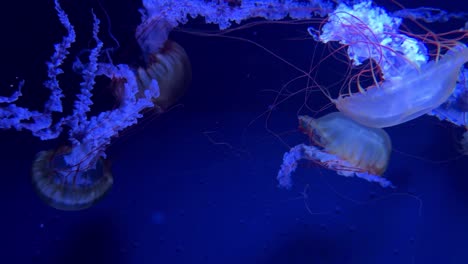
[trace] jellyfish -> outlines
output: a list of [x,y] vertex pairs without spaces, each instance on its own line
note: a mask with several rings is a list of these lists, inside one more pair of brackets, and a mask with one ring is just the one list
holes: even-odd
[[439,60],[431,61],[402,75],[387,79],[382,83],[369,88],[359,93],[355,93],[339,97],[333,100],[338,110],[350,118],[366,126],[380,128],[394,126],[414,119],[430,112],[444,103],[454,91],[459,74],[460,69],[464,63],[468,62],[468,47],[461,44],[454,47],[450,50]]
[[[99,58],[104,43],[98,38],[99,26],[99,20],[94,14],[93,35],[96,45],[89,53],[88,62],[82,63],[78,58],[73,65],[75,70],[81,74],[84,80],[81,84],[81,92],[77,97],[72,114],[58,119],[57,124],[52,124],[51,112],[61,112],[62,108],[60,99],[63,95],[56,76],[63,72],[60,68],[68,53],[68,49],[75,40],[75,32],[65,13],[56,0],[56,8],[61,22],[68,32],[60,45],[55,45],[56,51],[48,64],[49,72],[49,79],[44,85],[52,91],[44,113],[23,110],[14,105],[6,110],[18,110],[18,114],[22,114],[21,119],[11,121],[6,117],[2,125],[16,123],[17,128],[24,126],[42,139],[49,139],[57,137],[62,132],[62,126],[68,126],[69,142],[56,149],[39,152],[34,159],[31,172],[33,186],[37,193],[49,206],[61,210],[82,210],[90,207],[103,198],[109,191],[113,183],[113,179],[109,161],[106,157],[105,150],[110,143],[112,138],[118,136],[119,132],[137,122],[138,118],[142,117],[141,111],[153,107],[156,100],[160,93],[158,82],[152,72],[149,77],[142,77],[138,70],[124,64],[100,63]],[[117,88],[119,103],[114,109],[102,112],[94,116],[89,113],[92,102],[91,98],[95,77],[101,75],[107,76]],[[164,82],[167,89],[174,87],[178,88],[179,80],[172,83],[168,79],[176,76],[164,71],[175,60],[188,60],[185,52],[181,47],[173,45],[167,49],[158,48],[161,54],[165,54],[168,49],[181,56],[173,55],[165,56],[153,55],[158,59],[147,60],[151,63],[148,69],[152,71],[159,66],[164,70],[159,70],[159,74],[165,76],[159,79]],[[167,101],[173,100],[174,96],[167,92]],[[0,114],[7,117],[12,115],[4,110]],[[29,120],[22,124],[22,119]],[[163,104],[164,108],[169,104]],[[32,117],[34,122],[29,121]]]
[[[154,108],[160,113],[166,111],[179,100],[186,90],[191,80],[191,65],[187,54],[183,48],[175,42],[167,39],[168,34],[171,29],[163,18],[158,23],[142,24],[136,36],[145,60],[145,66],[133,68],[126,65],[119,68],[126,68],[130,72],[125,74],[118,74],[118,67],[107,64],[99,64],[95,69],[98,74],[106,75],[111,78],[114,95],[123,108],[129,103],[129,85],[135,86],[136,90],[134,95],[137,99],[144,100],[148,98],[148,91],[158,88],[158,96],[150,96]],[[62,210],[79,210],[88,208],[96,203],[106,195],[112,186],[113,180],[109,160],[101,156],[96,157],[94,153],[101,151],[102,145],[97,146],[96,149],[76,146],[72,147],[65,145],[55,150],[43,151],[38,153],[33,163],[32,174],[33,184],[37,193],[49,206]],[[84,70],[90,65],[85,65],[78,61],[75,65],[76,69],[81,69],[84,74],[91,71]],[[81,154],[78,159],[70,159],[71,154],[77,152]],[[75,142],[84,135],[74,135]],[[112,131],[116,128],[111,126],[107,128]]]
[[191,81],[191,65],[188,56],[183,47],[174,41],[168,40],[164,43],[163,47],[156,52],[150,54],[146,68],[140,66],[137,70],[138,84],[140,92],[143,93],[150,84],[153,79],[157,79],[160,92],[160,96],[154,99],[155,106],[161,113],[167,110],[173,105],[184,95]]
[[[331,96],[327,89],[321,88],[336,108],[350,118],[366,126],[382,128],[393,126],[409,121],[430,112],[444,103],[455,89],[460,70],[468,60],[468,47],[460,42],[468,38],[468,31],[464,29],[453,31],[438,35],[432,32],[420,36],[399,29],[404,17],[410,18],[423,29],[428,30],[414,20],[427,18],[427,10],[423,9],[409,10],[405,9],[390,15],[385,9],[374,6],[371,1],[359,1],[353,4],[340,3],[327,20],[320,30],[309,28],[309,32],[315,39],[324,43],[336,41],[345,46],[349,63],[356,66],[366,63],[363,70],[351,78],[348,84],[348,92],[343,93],[341,88],[339,97]],[[435,49],[434,59],[430,62],[427,44],[432,45]],[[373,84],[366,87],[360,86],[362,77]],[[433,19],[448,19],[452,16],[447,14]]]
[[98,160],[93,168],[89,168],[71,167],[65,163],[64,156],[70,153],[71,147],[62,147],[55,150],[42,151],[37,154],[32,166],[32,181],[35,191],[46,204],[54,208],[61,210],[80,210],[88,208],[95,204],[107,194],[113,183],[113,179],[109,161],[102,158]]
[[[139,93],[140,96],[144,96],[144,92],[151,84],[153,80],[157,81],[159,88],[159,96],[153,100],[155,109],[160,113],[166,111],[177,102],[185,93],[191,81],[192,73],[190,60],[186,52],[182,46],[176,42],[168,39],[169,32],[176,26],[170,24],[165,18],[160,17],[143,23],[137,28],[135,36],[138,42],[144,57],[145,66],[141,66],[134,70],[136,74]],[[119,102],[123,89],[122,82],[114,82],[114,94]]]
[[292,184],[291,175],[297,167],[299,160],[304,159],[313,161],[344,176],[356,176],[372,182],[376,182],[385,187],[393,186],[391,182],[382,177],[388,165],[391,151],[391,141],[389,136],[383,129],[366,127],[356,122],[339,112],[334,112],[317,119],[312,118],[308,116],[299,116],[299,129],[309,136],[312,145],[300,144],[294,147],[283,156],[283,163],[277,176],[279,182],[279,186],[285,188],[291,188]]

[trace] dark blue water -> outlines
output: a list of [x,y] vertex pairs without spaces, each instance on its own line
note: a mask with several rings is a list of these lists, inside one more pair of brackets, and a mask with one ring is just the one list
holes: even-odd
[[[344,178],[313,164],[303,164],[293,176],[295,184],[291,191],[279,190],[275,178],[287,147],[308,141],[297,129],[297,112],[304,98],[301,94],[274,109],[268,121],[261,115],[273,101],[276,90],[300,73],[249,42],[217,37],[203,37],[175,31],[171,36],[185,48],[192,62],[193,78],[191,87],[179,106],[160,116],[148,114],[141,124],[127,131],[108,148],[108,155],[113,163],[114,187],[102,201],[90,209],[74,212],[59,211],[45,205],[36,195],[30,183],[30,166],[36,152],[59,146],[63,141],[42,142],[26,132],[0,131],[0,156],[2,187],[0,193],[0,263],[138,263],[402,263],[468,263],[468,157],[459,157],[457,142],[463,130],[430,117],[424,117],[387,130],[393,141],[394,149],[386,176],[398,188],[389,190],[356,178]],[[52,1],[33,1],[7,4],[1,11],[2,47],[2,89],[15,81],[16,76],[26,79],[24,105],[40,108],[47,96],[40,84],[46,79],[46,62],[64,32],[57,20]],[[304,70],[309,66],[315,43],[304,39],[307,25],[291,26],[265,25],[233,33],[263,45]],[[112,23],[112,31],[122,47],[111,55],[115,62],[135,64],[140,60],[132,32],[140,20],[136,10],[141,4],[128,1],[102,1]],[[102,37],[109,46],[115,46],[107,33],[108,25],[103,11],[95,1],[62,2],[77,30],[78,38],[73,53],[93,46],[89,42],[92,24],[91,7],[102,20]],[[70,74],[63,77],[62,87],[72,95],[79,86],[80,78]],[[418,2],[455,11],[468,11],[467,4],[436,3]],[[319,92],[308,103],[316,111],[328,102]],[[197,31],[213,29],[194,21],[183,28]],[[333,77],[333,72],[324,70],[319,78],[324,81]],[[297,82],[290,89],[305,87],[305,82]],[[106,89],[104,84],[96,90],[96,94]],[[452,28],[447,24],[434,26]]]

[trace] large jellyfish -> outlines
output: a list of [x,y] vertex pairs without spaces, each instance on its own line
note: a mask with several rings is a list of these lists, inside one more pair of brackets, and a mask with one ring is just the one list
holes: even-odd
[[291,173],[295,171],[298,161],[302,159],[310,160],[322,165],[327,168],[334,170],[340,175],[347,176],[356,176],[372,182],[376,182],[384,187],[393,186],[390,182],[381,176],[385,172],[390,158],[391,150],[391,141],[389,136],[383,129],[366,127],[356,122],[339,112],[334,112],[317,119],[314,119],[308,116],[299,116],[299,128],[308,135],[313,145],[300,144],[294,147],[283,156],[283,163],[277,177],[280,187],[289,188],[292,186]]
[[[429,113],[444,103],[454,91],[461,67],[468,61],[468,49],[465,44],[459,42],[468,38],[468,29],[463,29],[449,33],[456,36],[452,39],[432,33],[420,36],[403,34],[399,29],[402,22],[402,17],[420,18],[425,10],[407,10],[390,15],[382,8],[373,6],[371,1],[358,2],[352,6],[341,3],[329,17],[327,21],[319,31],[312,28],[308,31],[316,39],[325,43],[331,41],[338,41],[347,46],[348,56],[354,65],[359,65],[366,61],[372,66],[370,70],[371,79],[374,84],[365,88],[361,87],[359,75],[353,78],[357,83],[358,92],[348,91],[335,98],[326,93],[339,110],[347,116],[366,126],[383,128],[397,125]],[[436,47],[436,53],[431,61],[427,62],[428,58],[427,51],[424,42],[430,43]],[[446,50],[445,54],[441,56],[442,50]],[[439,19],[448,19],[447,15]]]
[[406,72],[400,76],[387,79],[380,84],[373,87],[368,87],[364,92],[342,96],[333,101],[338,109],[346,115],[356,121],[364,125],[371,127],[385,127],[394,126],[414,119],[430,112],[444,103],[454,91],[461,66],[468,61],[468,48],[464,45],[457,45],[450,50],[439,60],[430,62],[412,70]]

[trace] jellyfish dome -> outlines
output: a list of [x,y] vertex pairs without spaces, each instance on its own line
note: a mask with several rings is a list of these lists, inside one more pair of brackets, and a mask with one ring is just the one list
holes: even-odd
[[71,167],[66,164],[63,157],[71,152],[70,147],[63,147],[56,150],[42,151],[37,154],[32,167],[32,182],[35,189],[38,194],[47,205],[60,210],[79,210],[87,208],[99,201],[110,189],[113,183],[113,179],[108,161],[101,158],[98,160],[93,168],[87,168]]
[[313,145],[300,144],[292,148],[289,152],[284,155],[283,163],[277,177],[280,187],[288,188],[292,187],[291,174],[297,167],[297,162],[302,159],[314,161],[327,168],[336,171],[339,175],[348,176],[356,176],[372,182],[376,182],[385,188],[393,185],[381,176],[385,172],[390,158],[391,148],[391,141],[389,136],[383,129],[366,127],[356,122],[339,112],[334,112],[317,119],[312,118],[308,116],[299,116],[299,128],[308,135]]
[[[402,24],[404,18],[408,18],[424,29],[416,20],[421,19],[427,22],[445,21],[453,17],[465,19],[464,15],[446,14],[432,17],[425,8],[415,9],[410,10],[406,9],[391,13],[377,6],[371,1],[344,1],[329,15],[327,20],[320,29],[309,27],[309,32],[315,40],[325,43],[332,41],[345,45],[350,66],[366,65],[370,66],[348,80],[352,80],[343,86],[338,97],[332,98],[327,90],[323,88],[324,92],[338,110],[354,120],[366,126],[382,128],[402,124],[426,114],[431,114],[433,110],[441,106],[454,92],[459,74],[464,65],[468,60],[468,49],[465,44],[468,34],[466,28],[459,29],[446,33],[436,34],[432,31],[425,34],[414,34],[406,31]],[[371,83],[361,82],[361,78],[368,79]],[[464,108],[464,100],[458,103]]]
[[462,44],[455,47],[445,54],[441,60],[437,61],[431,61],[412,71],[407,71],[404,75],[387,79],[380,85],[370,87],[365,91],[361,93],[348,95],[339,97],[335,102],[338,109],[346,115],[356,121],[364,125],[371,127],[388,127],[397,125],[414,119],[430,112],[440,106],[448,99],[455,89],[460,70],[464,63],[468,62],[468,47]]
[[157,80],[161,95],[153,100],[156,108],[162,112],[164,112],[178,101],[185,93],[191,81],[192,73],[190,61],[188,56],[183,47],[174,41],[167,40],[161,49],[148,55],[147,63],[146,67],[139,67],[137,71],[137,76],[139,93],[144,94],[144,92],[151,84],[152,80]]

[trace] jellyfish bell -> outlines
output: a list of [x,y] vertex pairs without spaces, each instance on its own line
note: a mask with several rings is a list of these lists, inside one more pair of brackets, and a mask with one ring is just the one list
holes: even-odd
[[334,112],[317,119],[314,119],[308,116],[299,116],[300,129],[304,131],[315,144],[323,148],[323,151],[335,155],[351,164],[355,168],[359,171],[366,171],[375,175],[382,175],[386,169],[390,158],[391,148],[391,141],[389,135],[382,129],[371,128],[360,125],[339,112]]
[[170,31],[178,25],[178,21],[173,21],[170,17],[162,16],[156,16],[146,20],[142,24],[137,27],[135,35],[137,41],[141,49],[145,63],[145,67],[140,67],[136,70],[140,94],[144,92],[154,79],[158,82],[160,93],[159,97],[154,100],[155,107],[162,112],[167,110],[177,102],[185,93],[191,81],[192,74],[190,61],[186,52],[182,46],[168,38]]
[[443,104],[453,92],[455,88],[461,66],[468,61],[468,47],[460,45],[447,52],[439,61],[431,61],[416,70],[407,72],[403,75],[385,80],[382,84],[371,87],[360,93],[351,94],[339,97],[334,102],[338,110],[354,120],[366,126],[383,128],[397,125],[414,119],[428,113]]
[[149,57],[146,68],[139,67],[137,71],[139,89],[142,93],[150,84],[152,79],[156,79],[158,83],[160,91],[160,96],[153,100],[156,106],[163,111],[165,111],[176,103],[185,93],[191,81],[192,74],[190,61],[187,54],[181,45],[171,40],[167,40],[161,49],[157,52],[149,55]]
[[299,128],[308,135],[313,145],[300,144],[294,147],[287,153],[283,156],[283,163],[277,177],[281,187],[290,188],[292,184],[290,178],[291,173],[297,168],[297,162],[302,159],[314,161],[329,169],[336,171],[338,175],[349,176],[356,176],[372,182],[376,182],[385,188],[393,185],[381,175],[386,171],[390,157],[391,151],[391,141],[389,136],[383,129],[366,127],[348,118],[343,114],[339,112],[335,112],[317,119],[307,116],[299,116]]
[[71,152],[71,147],[61,147],[55,150],[42,151],[37,154],[32,165],[32,182],[35,190],[40,197],[47,205],[60,210],[80,210],[88,208],[95,204],[107,194],[113,183],[113,179],[110,167],[110,162],[101,158],[96,162],[95,168],[79,168],[79,166],[73,167],[68,166],[65,162],[64,157]]
[[[138,87],[138,97],[144,97],[144,93],[151,84],[153,80],[157,81],[159,88],[159,96],[153,100],[157,112],[164,112],[180,100],[187,90],[191,81],[192,75],[191,64],[187,54],[181,45],[171,40],[167,40],[162,47],[152,54],[145,54],[146,62],[146,67],[139,67],[134,70],[136,74]],[[124,89],[125,80],[120,78],[113,78],[111,84],[115,98],[116,96],[118,103]]]

